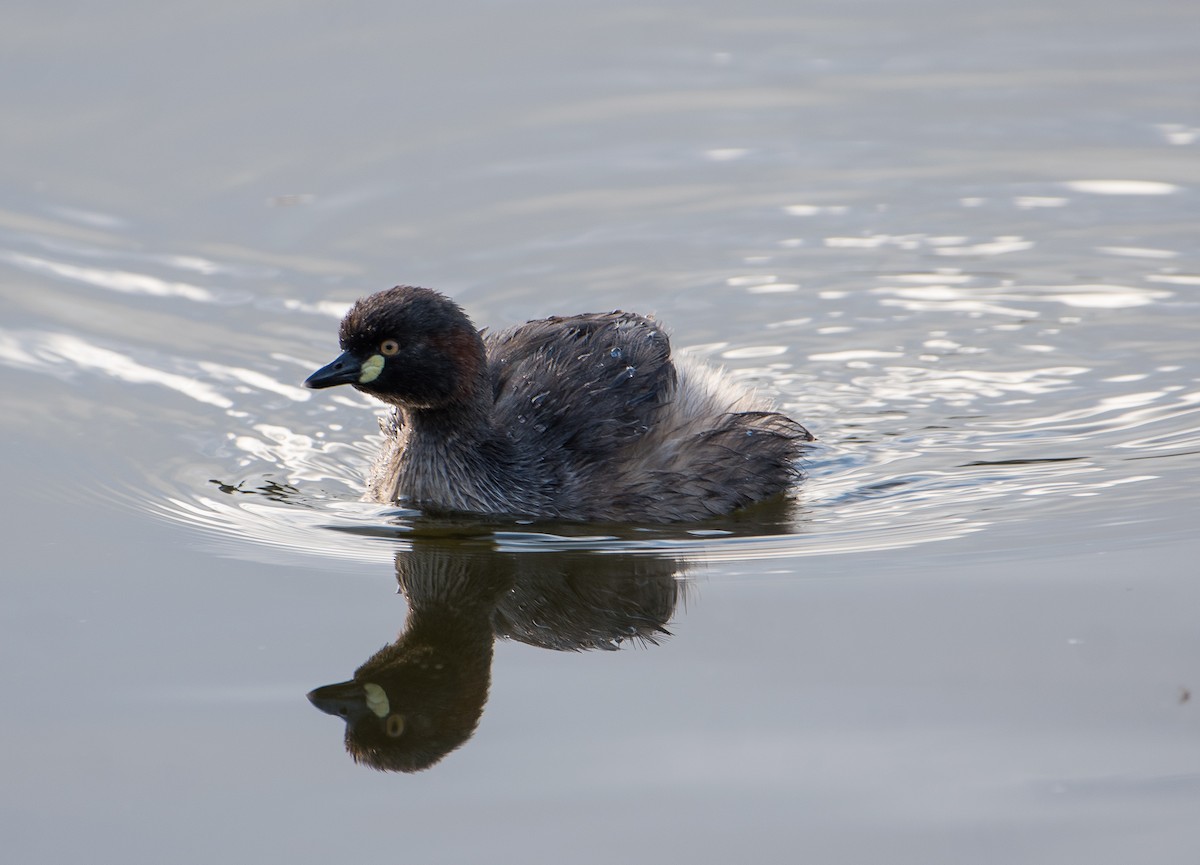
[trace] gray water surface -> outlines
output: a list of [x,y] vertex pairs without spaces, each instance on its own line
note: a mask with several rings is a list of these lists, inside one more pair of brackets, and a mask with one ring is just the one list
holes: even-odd
[[[1200,597],[1196,491],[1200,465],[1200,6],[1177,2],[945,3],[534,3],[109,5],[99,9],[21,5],[0,11],[0,299],[0,424],[5,432],[0,841],[12,862],[315,862],[350,857],[421,862],[1193,862],[1200,847]],[[335,354],[338,317],[356,297],[402,281],[452,294],[480,326],[501,327],[549,314],[620,308],[656,313],[675,343],[770,397],[819,436],[789,504],[702,526],[585,526],[447,521],[360,501],[381,407],[355,392],[304,391],[303,377]],[[397,577],[466,571],[505,582],[488,699],[474,737],[424,773],[386,775],[354,764],[342,748],[342,725],[306,703],[310,688],[341,680],[400,631],[412,596],[396,596]]]

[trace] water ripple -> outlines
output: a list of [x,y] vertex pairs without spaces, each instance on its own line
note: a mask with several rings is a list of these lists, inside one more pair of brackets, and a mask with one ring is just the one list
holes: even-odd
[[161,297],[175,297],[196,302],[213,302],[218,299],[214,293],[202,287],[189,283],[165,280],[146,274],[126,270],[79,266],[29,255],[0,250],[0,258],[11,265],[35,274],[43,274],[127,294],[139,294]]
[[[1119,495],[1125,512],[1187,483],[1177,466],[1193,464],[1200,453],[1200,384],[1188,360],[1195,354],[1186,316],[1197,278],[1193,260],[1152,236],[1132,243],[1091,236],[1085,246],[1125,269],[1114,279],[1017,279],[1011,274],[945,267],[862,274],[816,288],[768,255],[750,255],[714,284],[714,297],[774,305],[778,314],[755,332],[686,347],[677,336],[678,349],[725,365],[734,377],[770,396],[815,431],[821,440],[805,457],[806,480],[784,512],[743,516],[700,526],[578,526],[469,520],[452,526],[505,550],[622,552],[706,562],[808,557],[905,548],[972,536],[986,538],[988,528],[1064,512],[1088,514],[1091,501]],[[362,503],[363,480],[381,440],[374,428],[381,407],[351,390],[313,398],[300,382],[324,357],[304,356],[304,347],[333,342],[330,322],[346,304],[315,296],[258,296],[237,310],[238,331],[231,340],[222,306],[239,295],[227,287],[287,275],[286,271],[196,255],[129,251],[25,232],[22,251],[0,251],[0,261],[38,283],[43,294],[83,284],[157,305],[144,320],[92,329],[81,315],[60,326],[0,327],[0,364],[90,390],[100,381],[117,383],[130,414],[179,425],[168,460],[150,461],[144,473],[102,486],[103,498],[197,532],[225,556],[385,561],[420,533],[446,531],[445,523],[408,510]],[[902,252],[1011,260],[1036,249],[1037,241],[1019,236],[868,232],[856,236],[817,229],[825,248],[849,255]],[[790,205],[780,219],[845,220],[854,215],[847,206]],[[214,316],[205,338],[174,344],[162,333],[197,333],[197,303]],[[1032,195],[1011,198],[1017,210],[1049,213],[1070,205]],[[291,341],[259,338],[251,316]],[[1129,341],[1131,322],[1155,340]],[[149,274],[162,268],[185,277]]]

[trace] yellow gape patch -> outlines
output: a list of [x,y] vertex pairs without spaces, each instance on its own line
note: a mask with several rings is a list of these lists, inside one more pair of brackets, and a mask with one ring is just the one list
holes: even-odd
[[379,354],[375,354],[366,360],[361,367],[361,372],[358,381],[362,384],[370,383],[376,379],[381,373],[384,367],[385,359],[383,355]]
[[382,687],[373,683],[365,683],[363,687],[366,694],[366,704],[372,713],[381,718],[385,717],[389,714],[390,708],[388,697]]

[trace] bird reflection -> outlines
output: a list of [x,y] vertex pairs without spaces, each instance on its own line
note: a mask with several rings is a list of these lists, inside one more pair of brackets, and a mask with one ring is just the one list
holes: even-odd
[[479,541],[438,541],[425,539],[396,556],[396,577],[408,603],[408,614],[399,637],[364,662],[349,681],[317,688],[307,696],[318,709],[346,720],[345,746],[355,761],[381,770],[412,772],[430,767],[473,735],[488,694],[494,640],[497,636],[559,651],[612,650],[629,641],[652,644],[669,634],[666,628],[682,591],[680,561],[647,555],[597,554],[591,551],[508,553]]

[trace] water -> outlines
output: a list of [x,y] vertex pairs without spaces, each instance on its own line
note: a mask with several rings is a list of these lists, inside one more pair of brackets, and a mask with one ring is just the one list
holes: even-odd
[[[1152,849],[1162,861],[1190,861],[1200,841],[1195,507],[1200,441],[1197,51],[1200,11],[1181,3],[1108,4],[760,3],[574,6],[528,2],[336,9],[317,6],[10,8],[3,13],[0,383],[5,407],[4,709],[0,827],[20,862],[102,857],[121,861],[323,861],[346,850],[425,862],[480,861],[506,849],[525,861],[726,860],[1123,862]],[[460,300],[478,324],[498,327],[549,314],[624,307],[659,315],[676,344],[769,395],[819,435],[792,503],[693,528],[439,521],[357,500],[375,447],[375,405],[353,392],[305,392],[299,382],[334,353],[337,316],[354,297],[400,281],[437,287]],[[341,748],[341,724],[308,706],[306,691],[341,679],[401,631],[409,604],[395,593],[398,570],[414,607],[435,598],[442,573],[502,590],[488,701],[474,737],[421,775],[379,774],[354,764]]]

